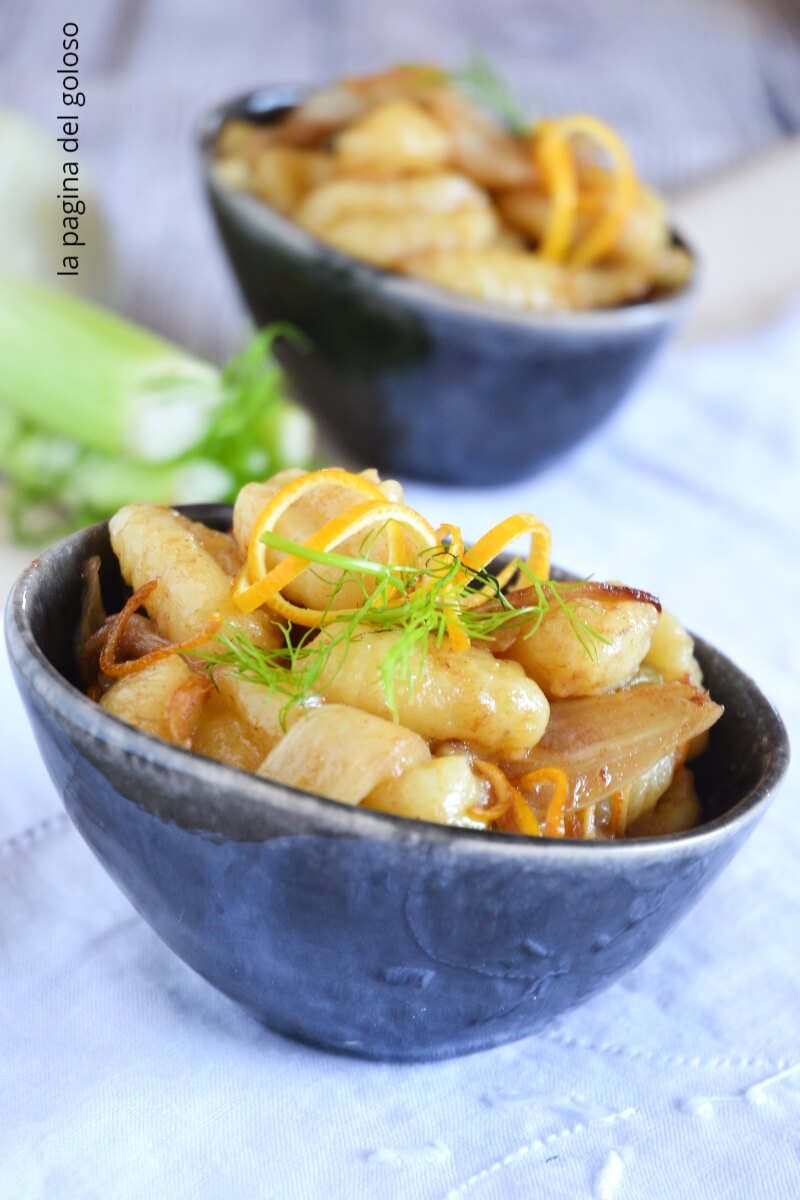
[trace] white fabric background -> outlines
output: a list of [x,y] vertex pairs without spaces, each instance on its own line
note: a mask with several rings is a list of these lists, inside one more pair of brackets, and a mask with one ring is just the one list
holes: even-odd
[[[307,1197],[500,1200],[536,1196],[569,1200],[666,1200],[687,1195],[718,1200],[793,1200],[800,1192],[800,824],[796,767],[752,840],[679,928],[632,974],[539,1037],[460,1061],[427,1066],[378,1065],[327,1055],[286,1041],[259,1026],[175,959],[133,912],[62,817],[1,660],[0,704],[0,1200],[136,1200],[143,1196],[212,1200],[220,1196],[303,1200]],[[514,488],[472,493],[413,485],[408,496],[433,518],[460,519],[471,537],[511,509],[530,508],[552,523],[558,562],[648,587],[751,672],[799,730],[797,613],[800,609],[800,411],[795,398],[800,369],[800,310],[774,329],[743,344],[671,354],[617,420],[550,474]]]

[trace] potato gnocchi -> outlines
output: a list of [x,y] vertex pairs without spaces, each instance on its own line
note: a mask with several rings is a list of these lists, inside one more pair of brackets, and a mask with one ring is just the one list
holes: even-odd
[[546,312],[617,307],[680,291],[692,278],[692,257],[672,237],[662,199],[637,178],[626,147],[615,132],[592,115],[574,114],[528,124],[520,118],[496,122],[459,89],[459,74],[427,66],[403,66],[372,76],[345,80],[311,93],[282,119],[270,124],[231,119],[222,126],[216,145],[216,174],[224,186],[249,192],[339,252],[496,306],[525,311]]
[[[655,597],[622,584],[558,581],[551,576],[549,530],[536,516],[520,512],[505,519],[467,548],[456,525],[434,527],[405,503],[399,483],[329,467],[312,473],[294,469],[242,489],[234,507],[231,531],[212,530],[159,505],[129,504],[110,521],[110,541],[131,596],[119,612],[107,617],[100,592],[98,560],[87,562],[85,595],[76,648],[83,685],[107,712],[154,737],[287,786],[398,817],[516,835],[592,839],[658,835],[690,828],[702,817],[688,762],[723,711],[705,693],[691,637]],[[497,558],[522,534],[531,540],[528,555],[495,567]],[[434,152],[421,135],[421,154]]]

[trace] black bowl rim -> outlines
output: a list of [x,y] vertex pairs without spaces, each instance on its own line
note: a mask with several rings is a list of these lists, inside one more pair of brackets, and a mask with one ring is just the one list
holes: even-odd
[[454,293],[421,280],[390,272],[327,245],[251,194],[228,187],[217,178],[213,151],[215,139],[225,121],[236,115],[244,115],[256,99],[277,108],[290,106],[309,90],[299,85],[277,84],[260,86],[214,106],[199,119],[195,135],[201,156],[206,184],[216,199],[256,235],[281,242],[299,254],[335,265],[380,289],[388,299],[444,316],[449,314],[468,321],[486,322],[570,337],[592,335],[601,336],[677,323],[691,304],[700,286],[701,263],[697,252],[675,228],[670,229],[674,238],[692,256],[693,270],[689,282],[678,291],[655,300],[647,300],[619,307],[578,312],[537,313],[508,309]]
[[[575,855],[606,855],[650,859],[669,853],[680,855],[691,846],[699,849],[726,838],[740,825],[757,821],[765,809],[790,759],[788,737],[782,719],[754,682],[727,658],[699,638],[698,645],[710,652],[745,685],[770,727],[768,745],[771,752],[759,782],[724,813],[690,831],[657,837],[601,842],[554,839],[530,839],[507,834],[443,826],[346,805],[315,794],[284,786],[174,746],[133,728],[100,708],[51,665],[36,642],[31,625],[31,608],[43,568],[53,566],[66,553],[108,525],[105,521],[56,542],[31,563],[14,584],[6,608],[6,639],[11,661],[26,683],[61,724],[69,724],[88,737],[98,739],[150,765],[189,777],[201,773],[203,786],[213,788],[216,780],[223,792],[235,785],[241,801],[255,816],[269,799],[275,808],[299,813],[298,831],[310,817],[333,835],[396,840],[425,845],[446,845],[461,852],[508,856],[529,866],[545,855],[563,862]],[[231,517],[230,505],[192,505],[179,509],[192,519],[222,522]],[[261,832],[250,839],[242,836],[241,829],[227,831],[217,825],[213,832],[243,840],[265,840]],[[142,800],[141,806],[163,820],[156,812]]]

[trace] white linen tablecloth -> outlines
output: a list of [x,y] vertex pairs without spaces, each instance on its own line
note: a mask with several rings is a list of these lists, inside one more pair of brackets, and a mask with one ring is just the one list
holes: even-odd
[[[331,1056],[281,1039],[215,992],[167,950],[117,891],[64,818],[35,748],[3,656],[0,661],[0,1200],[99,1200],[255,1198],[407,1198],[657,1200],[679,1197],[790,1200],[800,1195],[800,821],[796,767],[750,842],[689,916],[640,967],[540,1036],[466,1059],[423,1066],[382,1065]],[[800,310],[746,343],[671,353],[618,418],[555,469],[531,482],[489,492],[409,486],[409,499],[435,520],[459,520],[472,538],[508,510],[531,509],[551,523],[559,563],[648,588],[755,676],[797,732],[800,588]]]

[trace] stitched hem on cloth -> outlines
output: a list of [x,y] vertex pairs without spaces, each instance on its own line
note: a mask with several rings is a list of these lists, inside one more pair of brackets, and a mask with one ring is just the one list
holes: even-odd
[[23,852],[39,841],[61,830],[68,821],[67,813],[59,812],[47,817],[8,839],[0,844],[0,857],[10,856],[16,853]]

